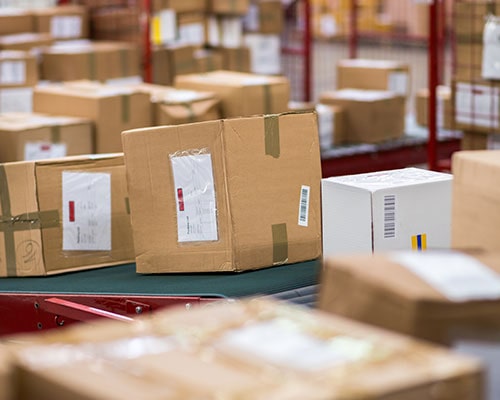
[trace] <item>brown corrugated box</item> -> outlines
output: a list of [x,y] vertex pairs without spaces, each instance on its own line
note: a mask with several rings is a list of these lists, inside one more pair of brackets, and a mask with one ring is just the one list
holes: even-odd
[[482,69],[483,47],[482,41],[477,43],[457,38],[455,49],[455,65],[454,78],[458,81],[467,81],[482,80]]
[[141,7],[107,7],[100,8],[91,13],[91,17],[92,37],[96,40],[123,41],[133,43],[140,47],[144,46],[144,37],[141,30]]
[[[453,129],[451,94],[451,88],[446,86],[438,86],[437,91],[436,102],[437,124],[439,128],[451,130]],[[415,99],[416,113],[416,121],[418,125],[424,126],[428,126],[429,89],[423,88],[417,91]]]
[[192,45],[198,48],[203,48],[207,41],[206,37],[207,27],[206,28],[207,22],[206,14],[200,11],[195,12],[185,12],[176,15],[177,25],[177,31],[178,41],[181,43]]
[[221,117],[220,112],[220,100],[216,97],[214,93],[175,89],[176,88],[145,83],[131,86],[136,90],[147,93],[151,96],[152,108],[152,125],[174,125],[219,119]]
[[[327,259],[322,273],[318,307],[322,310],[373,325],[444,345],[450,345],[464,334],[472,332],[498,332],[500,322],[498,315],[500,308],[500,299],[487,297],[467,300],[455,300],[448,297],[445,293],[404,266],[405,259],[397,258],[398,252],[373,255],[352,255],[340,256]],[[444,267],[455,267],[459,270],[464,262],[461,257],[471,257],[473,263],[480,262],[493,274],[500,273],[500,253],[475,252],[470,255],[457,252],[439,252],[428,250],[427,252],[413,253],[412,257],[423,263],[432,262],[434,267],[438,267],[431,259],[434,252]],[[456,281],[453,286],[459,285],[463,288],[465,282]],[[406,257],[411,255],[403,253]],[[443,276],[447,274],[446,269]]]
[[215,50],[222,54],[223,62],[223,69],[225,70],[241,72],[250,73],[251,67],[251,63],[250,61],[251,57],[250,48],[243,46],[235,48],[229,48],[219,47]]
[[464,1],[453,2],[453,27],[458,40],[460,36],[472,38],[481,40],[483,32],[486,16],[490,14],[496,15],[497,11],[500,10],[500,2],[496,1],[482,0],[472,1],[468,0]]
[[257,1],[252,1],[249,7],[249,11],[245,17],[245,30],[252,32],[256,32],[266,34],[281,34],[284,28],[284,19],[283,6],[281,2],[277,0],[259,0]]
[[247,14],[249,7],[249,0],[208,0],[208,9],[209,13],[217,14],[234,15],[243,15]]
[[83,6],[67,4],[61,6],[37,9],[33,10],[35,25],[35,31],[41,33],[49,33],[56,39],[60,40],[65,39],[77,39],[89,37],[89,21],[87,9]]
[[43,79],[53,81],[66,81],[86,79],[90,80],[103,81],[121,77],[140,76],[140,58],[138,46],[130,43],[120,42],[86,42],[74,45],[69,42],[66,44],[61,44],[43,49],[42,55],[41,74]]
[[[242,271],[314,259],[321,255],[320,181],[321,174],[316,115],[311,113],[274,115],[210,121],[198,123],[128,131],[122,135],[126,159],[132,220],[136,250],[137,272],[144,273],[223,271]],[[183,172],[183,166],[192,162],[193,166]],[[199,185],[206,188],[199,193],[196,189]]]
[[454,153],[452,158],[453,184],[452,225],[452,246],[456,248],[479,248],[489,250],[500,250],[499,234],[500,220],[500,210],[498,206],[500,199],[500,193],[497,178],[500,171],[500,151],[496,150],[464,151]]
[[207,0],[152,0],[151,5],[151,9],[152,13],[162,11],[160,10],[170,9],[177,13],[186,12],[203,12],[206,10]]
[[405,98],[392,92],[384,91],[361,90],[351,89],[344,89],[342,90],[322,93],[320,97],[320,102],[324,104],[333,105],[342,107],[345,113],[346,132],[345,137],[346,142],[351,143],[376,143],[386,140],[399,138],[404,134],[405,120]]
[[392,91],[404,96],[409,95],[411,89],[409,65],[405,62],[388,60],[356,59],[346,59],[338,62],[336,66],[337,78],[337,89],[349,88],[373,90],[385,90]]
[[34,55],[23,51],[15,51],[0,51],[0,89],[8,88],[30,86],[35,86],[38,82],[38,68],[37,61]]
[[[0,202],[2,217],[0,221],[0,276],[39,276],[130,262],[134,257],[130,220],[126,205],[127,191],[123,154],[96,156],[77,156],[51,160],[19,162],[0,164]],[[90,216],[84,209],[95,210]],[[95,190],[98,185],[103,191]]]
[[34,31],[34,22],[32,13],[26,10],[18,9],[6,8],[8,9],[0,9],[0,36]]
[[215,50],[203,49],[199,49],[194,52],[193,57],[195,61],[196,67],[196,72],[202,73],[214,71],[223,69],[223,57],[221,53]]
[[182,74],[190,74],[197,71],[197,66],[193,55],[197,47],[190,45],[181,45],[159,46],[154,48],[152,55],[152,63],[153,83],[161,85],[173,85],[176,76]]
[[121,135],[122,130],[151,126],[151,108],[149,95],[127,88],[108,86],[89,82],[85,83],[79,83],[68,83],[64,85],[50,85],[37,87],[34,92],[34,111],[54,115],[65,115],[69,116],[87,118],[93,121],[95,126],[95,153],[122,152]]
[[90,154],[94,152],[92,122],[86,119],[70,117],[61,117],[30,113],[2,113],[0,117],[0,162],[8,162],[68,156],[82,154]]
[[9,345],[16,367],[17,385],[22,398],[59,400],[71,398],[97,399],[139,398],[149,400],[216,398],[232,399],[277,400],[307,399],[316,400],[365,399],[418,400],[483,400],[482,385],[483,369],[475,359],[452,353],[444,349],[338,317],[279,302],[256,299],[229,303],[221,302],[213,306],[188,310],[176,308],[127,324],[112,322],[90,325],[86,324],[49,334],[17,338],[23,347],[12,341]]
[[0,36],[0,50],[21,50],[25,51],[44,47],[52,45],[55,39],[49,34],[43,33],[18,33],[20,34],[15,34]]
[[258,75],[229,71],[222,70],[201,74],[181,75],[176,77],[175,82],[175,87],[179,88],[203,91],[215,92],[221,100],[222,104],[222,113],[224,118],[229,118],[243,116],[278,113],[287,111],[290,92],[290,84],[287,78],[283,77]]

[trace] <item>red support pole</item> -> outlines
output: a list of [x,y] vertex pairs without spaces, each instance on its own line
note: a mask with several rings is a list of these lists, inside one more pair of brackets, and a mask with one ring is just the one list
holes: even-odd
[[436,149],[437,133],[436,99],[436,95],[439,77],[438,76],[439,63],[438,58],[438,33],[437,29],[438,17],[438,11],[437,0],[432,0],[429,6],[429,28],[428,47],[429,51],[428,58],[428,83],[429,93],[428,116],[428,168],[431,170],[437,170],[437,153]]
[[353,59],[357,57],[358,37],[357,18],[358,20],[358,0],[351,0],[350,20],[349,23],[350,28],[349,35],[349,57]]
[[143,56],[144,80],[147,83],[152,83],[153,79],[152,68],[152,63],[151,34],[150,30],[151,22],[151,14],[152,10],[151,5],[151,0],[143,0],[143,12],[141,17],[143,25],[144,39],[143,43],[144,47]]
[[303,82],[304,86],[303,88],[304,92],[304,101],[308,102],[311,101],[312,95],[311,85],[312,73],[312,54],[311,47],[312,43],[311,26],[311,5],[309,0],[303,0],[304,4],[304,15],[305,19],[304,34],[304,78]]

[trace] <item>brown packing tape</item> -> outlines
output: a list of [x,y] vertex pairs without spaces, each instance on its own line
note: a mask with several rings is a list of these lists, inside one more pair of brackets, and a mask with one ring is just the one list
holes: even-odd
[[60,143],[61,141],[61,129],[60,125],[54,125],[52,126],[51,127],[51,133],[50,131],[51,138],[51,142],[54,143]]
[[125,197],[125,202],[126,212],[129,216],[130,214],[130,204],[129,197]]
[[122,49],[119,51],[120,57],[120,64],[122,76],[126,77],[130,75],[129,71],[130,71],[128,59],[128,53],[126,49]]
[[91,80],[96,80],[96,66],[95,53],[91,51],[89,54],[88,58],[89,78]]
[[130,120],[130,96],[128,95],[122,95],[121,98],[121,109],[122,123],[127,124]]
[[279,158],[280,154],[279,116],[280,115],[274,114],[264,115],[264,123],[265,145],[265,154],[271,156],[275,158]]
[[286,263],[288,259],[288,248],[287,227],[285,223],[280,224],[276,224],[272,225],[273,251],[273,265]]
[[272,100],[271,91],[271,87],[269,84],[265,84],[263,85],[264,97],[264,114],[270,114],[272,111],[271,98]]

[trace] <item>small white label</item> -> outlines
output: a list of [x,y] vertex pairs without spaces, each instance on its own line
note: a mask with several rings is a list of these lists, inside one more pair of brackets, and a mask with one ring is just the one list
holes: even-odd
[[281,73],[281,52],[280,37],[277,35],[247,34],[245,37],[245,45],[250,48],[251,68],[251,72],[257,74],[265,74],[272,75]]
[[216,208],[216,202],[211,154],[200,154],[198,155],[174,156],[170,158],[173,173],[174,183],[174,192],[177,214],[178,242],[214,241],[218,240]]
[[26,142],[24,149],[24,160],[28,161],[35,160],[64,157],[67,155],[67,147],[65,143],[38,142]]
[[388,90],[396,93],[405,97],[408,93],[408,74],[405,72],[390,72],[388,79]]
[[245,29],[248,31],[258,31],[260,26],[259,21],[259,8],[257,4],[250,4],[247,11],[247,14],[245,15],[243,20]]
[[214,17],[210,17],[208,20],[208,44],[215,47],[220,46],[221,40],[220,38],[221,36],[220,28],[217,19]]
[[475,126],[497,128],[499,127],[499,98],[500,92],[498,87],[491,87],[484,85],[476,85],[465,83],[458,83],[456,87],[455,104],[455,117],[457,122],[465,124],[469,124]]
[[77,250],[86,251],[111,251],[111,174],[107,173],[73,172],[64,171],[62,175],[62,198],[63,216],[63,251]]
[[345,336],[340,336],[325,340],[320,339],[301,331],[293,324],[287,321],[273,320],[275,321],[263,322],[230,331],[222,337],[220,344],[225,347],[233,348],[245,354],[250,354],[277,365],[282,365],[303,371],[316,371],[360,360],[370,355],[373,346],[369,342]]
[[310,195],[310,186],[301,185],[300,198],[299,206],[298,221],[298,225],[306,227],[308,226],[309,205]]
[[238,17],[229,17],[222,20],[222,47],[231,48],[237,48],[242,45],[243,37],[243,28],[242,19]]
[[318,126],[319,140],[321,149],[329,149],[333,147],[334,143],[334,137],[335,115],[331,107],[323,104],[317,104],[315,107],[318,117]]
[[390,257],[412,272],[437,290],[449,299],[456,302],[475,300],[497,299],[500,298],[500,275],[475,259],[462,253],[433,251],[420,253],[408,252],[395,253]]
[[333,15],[325,14],[324,14],[320,16],[320,31],[323,36],[330,37],[334,36],[338,33],[339,29],[335,18]]
[[33,90],[30,86],[30,88],[22,88],[4,89],[0,89],[0,113],[15,112],[22,112],[31,113],[33,110]]
[[184,24],[179,27],[179,42],[188,45],[203,45],[205,42],[205,34],[204,25],[201,23],[193,23],[189,24]]
[[165,9],[159,12],[160,27],[160,31],[161,43],[165,43],[174,40],[176,36],[177,23],[176,22],[176,14],[174,10],[169,9]]
[[0,84],[10,85],[17,84],[25,84],[26,80],[26,65],[25,61],[2,61],[0,64]]
[[79,16],[64,16],[53,16],[51,19],[51,35],[56,38],[60,39],[79,38],[82,34],[82,18]]

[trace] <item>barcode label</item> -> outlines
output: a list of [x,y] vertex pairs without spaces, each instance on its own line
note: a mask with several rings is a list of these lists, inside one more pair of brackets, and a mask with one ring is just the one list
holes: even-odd
[[300,199],[299,210],[298,225],[301,226],[307,227],[308,225],[309,203],[310,191],[310,187],[308,186],[302,185],[301,188]]
[[384,198],[384,238],[394,238],[396,235],[396,227],[395,223],[396,213],[396,199],[395,195],[385,195]]

